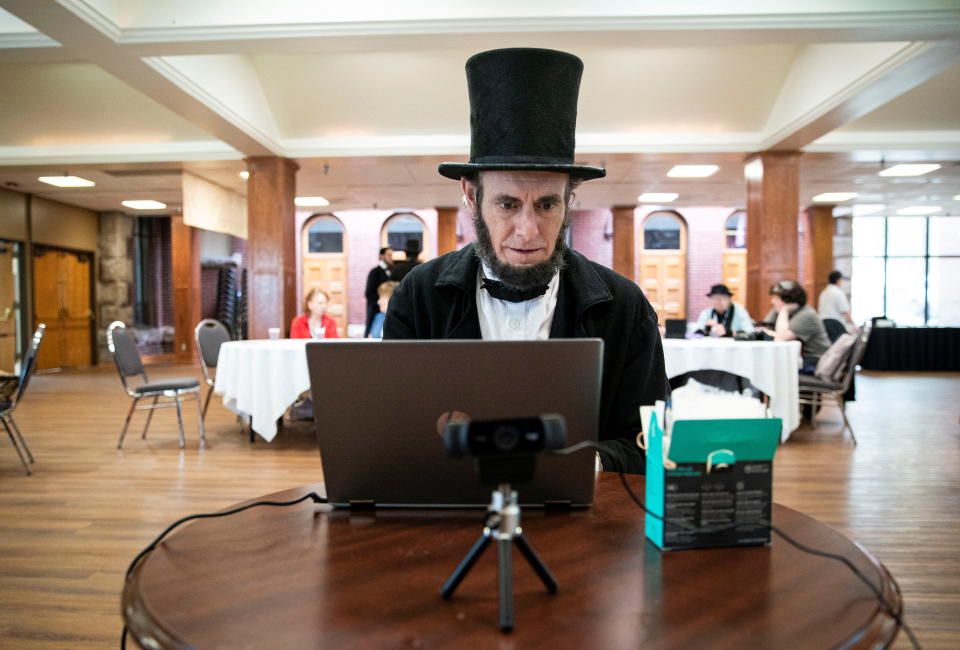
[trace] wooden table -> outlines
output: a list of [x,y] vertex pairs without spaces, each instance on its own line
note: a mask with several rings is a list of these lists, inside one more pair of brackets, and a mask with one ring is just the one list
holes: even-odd
[[[440,599],[439,588],[481,532],[481,511],[384,511],[353,515],[308,502],[287,508],[258,507],[230,517],[193,522],[171,536],[139,565],[123,591],[123,614],[131,633],[145,647],[451,647],[535,646],[621,648],[655,647],[778,648],[874,647],[891,643],[899,630],[867,589],[847,568],[834,561],[802,553],[776,536],[771,547],[661,552],[645,541],[641,511],[627,498],[616,475],[599,475],[594,507],[572,512],[524,511],[524,532],[559,581],[559,594],[551,596],[517,552],[514,559],[516,627],[510,636],[499,633],[495,546],[486,551],[450,601]],[[896,610],[901,606],[897,584],[877,559],[835,530],[785,506],[774,505],[774,524],[813,548],[845,554],[879,587]],[[290,500],[323,486],[319,483],[268,496],[272,500]],[[642,477],[629,477],[639,494],[643,494]]]

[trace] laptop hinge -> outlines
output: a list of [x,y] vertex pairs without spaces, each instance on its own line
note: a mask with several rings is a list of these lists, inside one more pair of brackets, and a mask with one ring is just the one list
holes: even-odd
[[545,509],[554,510],[569,510],[572,506],[572,502],[569,500],[547,500],[544,504]]
[[375,503],[373,499],[369,500],[350,500],[349,503],[350,509],[353,511],[366,511],[375,509]]

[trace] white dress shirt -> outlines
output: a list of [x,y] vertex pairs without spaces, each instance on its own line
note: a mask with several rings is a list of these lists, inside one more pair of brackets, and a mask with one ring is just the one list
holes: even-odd
[[559,273],[555,273],[549,284],[545,294],[537,298],[521,302],[512,302],[493,298],[487,290],[482,288],[482,278],[500,281],[485,264],[481,264],[477,277],[476,300],[482,340],[543,340],[548,339],[556,305],[559,281]]

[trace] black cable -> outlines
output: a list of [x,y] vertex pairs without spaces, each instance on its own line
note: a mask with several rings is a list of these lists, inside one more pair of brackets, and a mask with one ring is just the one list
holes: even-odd
[[[259,506],[286,507],[296,505],[309,499],[318,504],[327,503],[327,499],[319,496],[316,492],[311,492],[295,500],[283,502],[269,501],[260,501],[244,505],[230,510],[214,513],[205,513],[189,515],[178,520],[170,525],[146,547],[137,554],[130,564],[125,575],[125,583],[129,578],[132,572],[142,558],[155,549],[158,544],[171,532],[182,524],[192,520],[229,516]],[[127,626],[124,625],[121,636],[121,642],[120,646],[122,650],[126,649]]]
[[[827,558],[845,564],[855,576],[864,583],[875,597],[884,613],[891,617],[905,632],[914,648],[920,649],[920,645],[909,625],[903,620],[902,611],[897,611],[888,603],[879,589],[845,556],[811,548],[795,540],[770,522],[761,520],[753,523],[766,528],[775,533],[800,551],[813,555]],[[667,525],[673,525],[686,531],[701,534],[710,534],[734,527],[736,523],[715,527],[696,527],[685,522],[668,519],[649,510],[636,494],[627,482],[625,474],[620,472],[619,477],[624,489],[633,501],[648,515]],[[599,450],[600,446],[593,441],[583,441],[572,446],[551,452],[556,455],[568,455],[587,448]]]

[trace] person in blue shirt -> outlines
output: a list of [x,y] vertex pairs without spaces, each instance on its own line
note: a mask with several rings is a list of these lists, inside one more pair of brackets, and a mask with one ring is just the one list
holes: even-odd
[[712,306],[703,310],[700,314],[696,326],[696,331],[708,336],[725,337],[733,336],[737,332],[751,333],[754,331],[753,322],[745,307],[731,300],[732,294],[725,284],[714,284],[707,296],[711,300]]
[[383,339],[383,326],[388,305],[394,290],[400,283],[392,280],[380,284],[377,289],[378,298],[377,302],[379,309],[379,313],[375,314],[370,328],[369,338],[378,339]]

